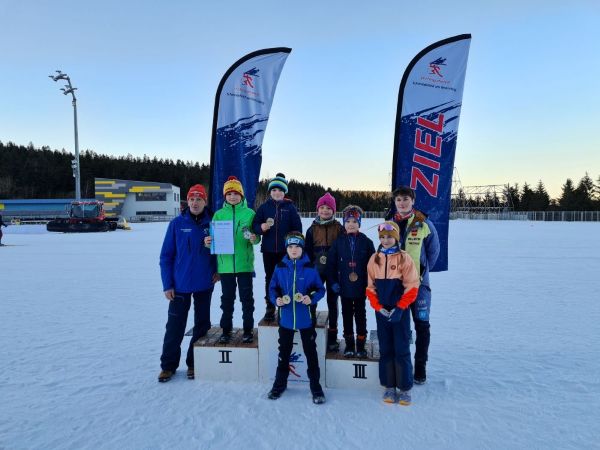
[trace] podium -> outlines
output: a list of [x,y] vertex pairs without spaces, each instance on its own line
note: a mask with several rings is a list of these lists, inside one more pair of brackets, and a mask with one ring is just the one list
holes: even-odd
[[[258,324],[258,329],[254,329],[254,342],[246,345],[242,341],[243,329],[233,328],[231,343],[221,345],[218,341],[222,333],[222,328],[212,327],[206,335],[195,342],[193,347],[194,353],[195,379],[206,381],[230,381],[272,383],[274,379],[278,360],[278,323],[261,320]],[[318,358],[321,376],[320,380],[322,385],[331,388],[366,389],[376,389],[379,385],[378,365],[379,361],[379,350],[376,332],[372,331],[366,344],[367,358],[347,358],[343,357],[344,341],[340,340],[340,352],[326,354],[328,311],[318,311],[315,329]],[[306,358],[303,351],[300,333],[296,331],[293,343],[293,348],[289,363],[290,369],[288,385],[308,383]],[[192,334],[190,329],[186,335]]]
[[[367,352],[367,358],[347,358],[342,355],[345,349],[345,342],[340,340],[340,350],[338,353],[328,354],[326,360],[325,381],[325,385],[330,388],[369,389],[376,389],[380,386],[379,379],[379,348],[375,333],[372,332],[371,339],[367,341],[365,348]],[[375,339],[373,339],[373,334],[375,334]]]
[[258,382],[258,343],[257,330],[254,328],[254,342],[249,344],[242,343],[243,330],[239,328],[232,329],[232,338],[229,344],[222,344],[218,342],[222,332],[222,328],[214,327],[208,331],[207,335],[197,340],[193,345],[194,357],[195,380]]

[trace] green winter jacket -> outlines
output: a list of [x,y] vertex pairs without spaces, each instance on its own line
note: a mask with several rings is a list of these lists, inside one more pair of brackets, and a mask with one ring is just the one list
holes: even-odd
[[[214,221],[233,220],[234,234],[234,255],[217,255],[218,273],[233,273],[254,272],[254,253],[253,244],[248,240],[244,238],[244,228],[252,231],[252,224],[255,214],[253,210],[247,207],[246,199],[244,198],[241,203],[234,206],[225,201],[222,208],[216,211],[212,219]],[[254,245],[260,244],[260,237],[258,234]]]

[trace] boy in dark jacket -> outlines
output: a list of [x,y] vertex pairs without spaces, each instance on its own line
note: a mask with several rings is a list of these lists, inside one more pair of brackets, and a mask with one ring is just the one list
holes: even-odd
[[[306,245],[305,250],[308,257],[316,266],[322,281],[326,282],[326,273],[327,255],[330,248],[339,235],[343,234],[344,229],[340,223],[335,219],[336,206],[336,202],[334,197],[330,193],[326,193],[317,201],[317,216],[314,220],[312,225],[308,228],[306,235]],[[338,302],[337,304],[338,294],[333,291],[327,282],[327,301],[329,316],[329,326],[327,340],[327,352],[336,352],[340,349],[337,340]],[[313,307],[313,313],[317,310]]]
[[302,343],[308,366],[307,372],[314,403],[320,404],[325,402],[325,397],[319,381],[320,375],[315,339],[316,335],[310,306],[315,305],[323,296],[325,291],[319,275],[314,266],[303,253],[304,243],[304,238],[300,232],[291,232],[286,237],[285,242],[287,250],[287,254],[277,266],[271,281],[269,292],[271,302],[279,307],[279,354],[275,380],[272,388],[268,395],[268,399],[278,399],[287,387],[287,381],[289,373],[289,360],[292,350],[294,335],[296,331],[300,332]]
[[216,259],[205,246],[205,239],[208,235],[211,215],[206,207],[207,195],[203,186],[198,184],[191,187],[187,195],[188,207],[177,217],[170,222],[163,243],[160,256],[160,265],[164,294],[169,303],[168,320],[165,333],[161,358],[161,371],[158,377],[159,382],[169,381],[178,367],[181,353],[181,344],[183,339],[192,295],[194,300],[194,322],[193,335],[188,348],[186,360],[188,379],[194,379],[194,366],[193,343],[208,332],[211,326],[210,315],[210,306],[214,283],[219,279],[216,273]]
[[[365,302],[366,298],[367,276],[367,265],[371,256],[375,251],[373,243],[368,237],[359,231],[363,212],[359,206],[349,205],[342,211],[345,233],[336,239],[329,251],[327,259],[328,282],[331,286],[333,291],[340,294],[342,311],[345,346],[344,356],[350,358],[356,356],[364,359],[367,355],[365,348],[367,330]],[[356,320],[356,344],[354,336],[353,324]]]
[[275,307],[269,300],[268,292],[271,279],[276,266],[286,254],[285,245],[285,237],[288,232],[295,231],[302,232],[302,224],[298,213],[292,201],[284,197],[288,191],[288,184],[284,174],[279,173],[269,183],[268,187],[269,197],[257,210],[252,225],[253,232],[262,237],[261,249],[265,272],[265,290],[266,312],[263,319],[268,322],[275,320]]

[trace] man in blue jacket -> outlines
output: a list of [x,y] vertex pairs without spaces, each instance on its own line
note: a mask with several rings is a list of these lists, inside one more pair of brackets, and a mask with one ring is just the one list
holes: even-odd
[[179,364],[181,353],[181,344],[184,336],[192,295],[194,300],[194,327],[186,358],[188,379],[194,379],[194,366],[193,343],[208,332],[211,326],[210,315],[210,306],[214,283],[219,280],[216,274],[216,259],[210,253],[210,249],[205,246],[205,239],[209,234],[209,228],[212,215],[206,207],[207,195],[203,185],[197,184],[191,187],[187,195],[188,207],[177,217],[170,222],[164,240],[160,256],[160,265],[164,294],[169,303],[168,317],[161,358],[161,371],[158,378],[159,383],[169,381],[174,374]]

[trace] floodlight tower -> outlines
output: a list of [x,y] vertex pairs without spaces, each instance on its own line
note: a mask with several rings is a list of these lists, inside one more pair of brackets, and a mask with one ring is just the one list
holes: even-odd
[[79,153],[78,134],[76,97],[74,91],[78,89],[71,85],[70,77],[66,74],[59,70],[56,70],[57,75],[48,75],[52,80],[56,82],[60,80],[66,80],[67,84],[61,89],[64,95],[72,94],[72,103],[74,111],[74,128],[75,150],[75,157],[71,164],[73,171],[73,175],[75,179],[75,186],[76,200],[81,201],[80,178],[80,166]]

